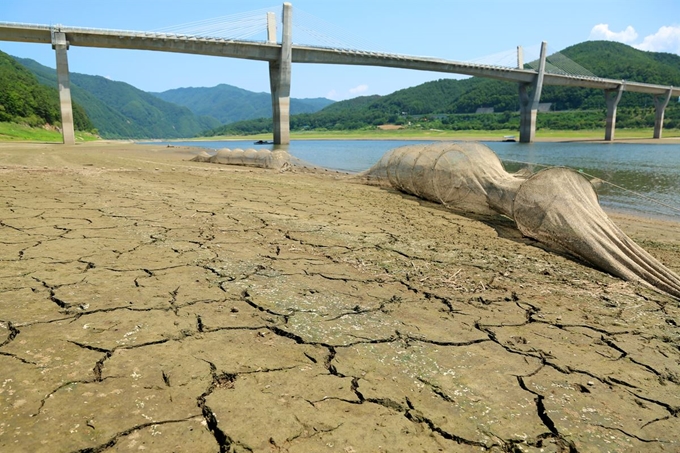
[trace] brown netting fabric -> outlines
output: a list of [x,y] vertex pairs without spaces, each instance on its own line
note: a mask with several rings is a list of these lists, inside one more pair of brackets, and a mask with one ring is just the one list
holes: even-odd
[[557,245],[598,268],[626,280],[642,282],[680,299],[680,278],[629,238],[616,226],[601,208],[594,188],[584,176],[568,168],[549,168],[529,177],[508,173],[494,152],[482,144],[465,142],[406,146],[392,150],[385,154],[378,163],[361,176],[370,180],[387,181],[398,190],[457,209],[477,214],[498,213],[514,219],[518,228],[524,235],[550,245]]
[[486,146],[476,143],[436,143],[428,145],[411,145],[392,150],[385,154],[377,164],[362,175],[372,179],[386,179],[393,187],[404,192],[458,209],[480,214],[501,213],[511,217],[512,200],[508,195],[514,193],[525,178],[507,173],[498,157]]

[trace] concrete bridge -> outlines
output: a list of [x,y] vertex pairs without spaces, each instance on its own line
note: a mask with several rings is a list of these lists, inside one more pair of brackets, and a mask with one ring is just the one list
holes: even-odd
[[75,142],[67,53],[69,46],[76,46],[157,51],[207,55],[265,61],[269,62],[269,70],[273,110],[274,140],[275,144],[288,144],[290,140],[289,116],[292,63],[306,63],[377,66],[469,75],[518,83],[520,103],[520,142],[528,143],[534,140],[538,107],[543,85],[554,85],[600,89],[604,91],[607,109],[605,140],[614,141],[617,106],[623,91],[653,94],[656,112],[654,138],[661,138],[665,109],[671,97],[680,95],[680,88],[635,82],[550,72],[546,70],[547,44],[542,43],[538,70],[525,70],[521,48],[518,48],[518,63],[516,68],[462,62],[433,58],[354,50],[297,45],[292,42],[292,5],[284,2],[282,18],[282,40],[277,42],[275,13],[267,13],[267,42],[260,42],[164,33],[124,31],[0,22],[0,40],[49,44],[55,49],[64,143],[71,144]]

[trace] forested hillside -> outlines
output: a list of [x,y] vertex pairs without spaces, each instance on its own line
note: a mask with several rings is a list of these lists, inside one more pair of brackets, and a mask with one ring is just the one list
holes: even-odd
[[[519,124],[518,84],[474,77],[460,80],[443,79],[401,90],[385,96],[364,97],[338,102],[314,114],[295,115],[291,117],[291,130],[316,129],[357,129],[389,123],[396,124],[420,123],[422,127],[449,129],[517,129]],[[665,85],[680,86],[680,55],[640,51],[624,44],[606,41],[589,41],[561,50],[562,54],[600,77]],[[603,128],[605,103],[602,90],[567,87],[544,86],[541,97],[541,103],[551,103],[551,115],[539,115],[538,127],[561,129]],[[647,127],[654,124],[653,96],[625,91],[618,109],[617,127]],[[261,119],[224,126],[206,133],[210,135],[256,133],[271,131],[271,118]],[[672,102],[666,112],[665,127],[680,127],[680,109],[677,102]],[[475,114],[478,108],[493,108],[495,113]]]
[[[187,108],[164,101],[151,94],[138,89],[126,83],[113,81],[100,76],[70,73],[72,96],[75,102],[81,104],[101,136],[109,139],[126,138],[174,138],[193,137],[203,130],[218,126],[220,122],[213,118],[196,116]],[[44,66],[32,60],[16,58],[19,63],[32,71],[40,82],[46,86],[56,86],[56,73],[55,69]]]
[[[9,55],[0,51],[0,121],[24,124],[35,127],[41,127],[47,124],[53,126],[61,126],[60,108],[58,92],[55,84],[53,89],[39,83],[36,77],[22,65],[18,63]],[[91,131],[94,127],[84,110],[78,103],[74,103],[74,125],[76,130]]]
[[[221,84],[214,87],[201,87],[197,88],[191,87],[174,89],[159,93],[151,93],[163,100],[187,107],[197,115],[211,116],[224,124],[250,119],[265,117],[270,117],[272,113],[271,97],[270,93],[257,93],[225,84]],[[292,98],[290,104],[291,114],[310,113],[316,112],[333,103],[330,99],[323,98],[301,99]]]

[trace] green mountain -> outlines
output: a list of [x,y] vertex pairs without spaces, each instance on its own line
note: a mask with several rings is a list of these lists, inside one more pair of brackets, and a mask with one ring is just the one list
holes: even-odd
[[[187,107],[195,114],[214,117],[224,124],[249,119],[272,116],[271,95],[268,93],[256,93],[225,84],[221,84],[214,87],[206,88],[197,88],[191,87],[174,89],[159,93],[151,93],[163,100]],[[299,99],[292,98],[290,106],[291,114],[310,113],[316,112],[335,102],[325,98]]]
[[[0,51],[0,121],[7,122],[21,123],[36,127],[47,125],[60,126],[61,120],[59,97],[55,82],[53,90],[39,83],[35,75],[18,63],[9,55]],[[84,110],[78,103],[74,103],[73,108],[75,129],[89,131],[93,129],[93,125]]]
[[[337,102],[316,113],[291,116],[291,130],[326,129],[355,129],[389,123],[401,123],[427,121],[428,128],[461,129],[516,129],[519,124],[519,100],[517,84],[472,76],[463,80],[443,79],[429,82],[384,96],[368,96]],[[680,55],[641,51],[620,43],[605,41],[589,41],[563,49],[560,53],[600,77],[680,87]],[[538,127],[578,129],[604,127],[604,116],[602,112],[606,106],[602,90],[573,87],[544,86],[541,97],[541,103],[550,103],[553,112],[570,112],[562,115],[538,115]],[[653,96],[639,93],[624,92],[619,106],[617,127],[646,127],[653,123]],[[223,126],[207,133],[211,135],[259,133],[271,131],[271,118],[264,118]],[[672,102],[666,112],[665,127],[680,127],[680,104]],[[478,108],[494,108],[494,114],[475,114]]]
[[[495,112],[513,112],[519,110],[518,84],[483,78],[473,77],[461,80],[444,79],[401,90],[378,99],[363,108],[370,110],[377,110],[389,115],[405,112],[409,115],[475,113],[479,107],[493,107]],[[563,49],[560,53],[600,77],[664,85],[680,86],[680,55],[641,51],[620,43],[605,41],[589,41]],[[544,86],[541,97],[541,103],[553,103],[552,110],[597,109],[606,107],[601,90],[570,87]],[[624,93],[619,107],[653,107],[653,96],[637,93]],[[345,100],[334,105],[335,111],[345,108],[351,110],[356,109]]]
[[[100,76],[70,73],[71,91],[74,101],[81,105],[102,137],[111,139],[126,138],[175,138],[192,137],[206,129],[217,127],[221,123],[213,118],[196,116],[188,108],[170,103],[123,82],[112,81]],[[14,58],[22,65],[31,71],[43,85],[56,87],[57,81],[55,69],[44,66],[30,59]]]

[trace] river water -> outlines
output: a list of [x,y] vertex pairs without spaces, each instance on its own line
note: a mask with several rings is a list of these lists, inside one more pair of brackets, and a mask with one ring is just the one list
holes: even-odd
[[[601,204],[606,208],[638,215],[666,219],[680,222],[680,145],[674,144],[589,143],[541,142],[529,144],[498,142],[483,142],[499,156],[509,171],[515,171],[526,163],[530,164],[537,170],[544,166],[566,166],[603,181],[597,188]],[[377,162],[384,153],[399,146],[421,143],[432,143],[428,141],[375,140],[293,140],[287,150],[294,156],[317,166],[348,172],[359,172],[367,169]],[[273,145],[256,145],[251,141],[174,141],[170,142],[147,142],[147,144],[201,147],[207,148],[208,152],[222,148],[238,148],[273,149]]]

